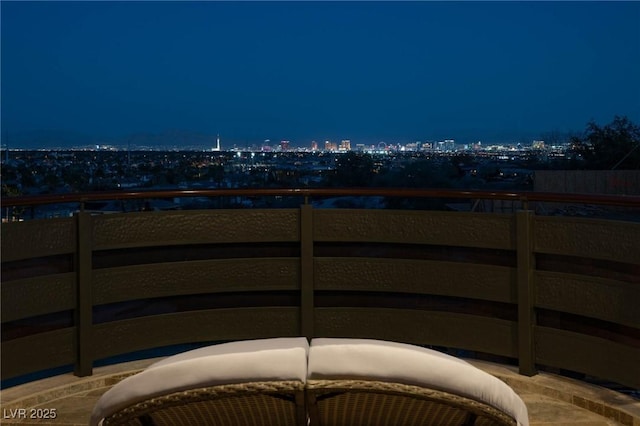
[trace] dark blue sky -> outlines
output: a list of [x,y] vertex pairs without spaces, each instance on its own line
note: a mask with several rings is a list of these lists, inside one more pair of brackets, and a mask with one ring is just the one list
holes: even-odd
[[604,125],[618,113],[640,123],[640,2],[190,2],[1,2],[2,62],[2,128],[13,134],[37,130],[65,130],[101,137],[119,137],[138,132],[157,133],[174,129],[210,134],[220,133],[224,140],[238,142],[289,139],[295,144],[307,146],[311,140],[350,138],[355,143],[456,138],[459,142],[520,140],[554,130],[582,130],[591,118]]

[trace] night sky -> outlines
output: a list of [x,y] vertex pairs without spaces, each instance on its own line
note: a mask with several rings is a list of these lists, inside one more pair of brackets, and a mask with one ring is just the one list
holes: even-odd
[[401,142],[453,138],[460,142],[506,142],[539,137],[543,132],[583,130],[590,119],[604,125],[620,114],[640,123],[640,2],[192,2],[1,2],[1,123],[4,131],[14,135],[32,131],[64,130],[106,139],[142,132],[157,133],[175,129],[222,136],[223,141],[243,143],[287,139],[294,145],[308,146],[310,141],[350,139],[354,143]]

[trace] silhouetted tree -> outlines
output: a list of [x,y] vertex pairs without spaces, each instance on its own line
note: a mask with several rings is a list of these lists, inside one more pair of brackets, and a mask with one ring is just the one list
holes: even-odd
[[570,131],[553,130],[541,134],[540,136],[547,146],[560,146],[570,142],[572,138],[580,135],[580,132]]
[[581,137],[573,137],[571,140],[573,152],[582,156],[585,162],[585,167],[593,169],[640,169],[640,127],[636,125],[626,117],[616,116],[610,124],[601,127],[593,121],[589,122],[585,134]]
[[216,165],[210,165],[208,169],[208,177],[214,181],[216,183],[217,187],[220,187],[223,181],[225,176],[224,167],[223,165],[218,164]]

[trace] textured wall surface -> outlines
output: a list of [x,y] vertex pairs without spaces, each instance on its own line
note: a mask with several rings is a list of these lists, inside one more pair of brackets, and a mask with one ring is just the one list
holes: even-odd
[[314,210],[314,239],[318,241],[352,241],[414,243],[502,249],[515,249],[514,217],[510,215],[440,212],[400,211],[377,210]]
[[618,222],[601,220],[560,217],[535,217],[534,236],[535,251],[545,253],[570,255],[640,264],[640,223],[626,222]]
[[66,365],[73,364],[75,357],[75,333],[73,328],[66,328],[31,336],[2,342],[2,374],[3,378],[15,377],[23,374]]
[[31,221],[3,223],[0,228],[2,244],[2,262],[62,254],[76,252],[76,231],[75,218],[62,218],[58,219],[35,220]]
[[552,272],[537,271],[535,276],[536,294],[536,306],[561,312],[567,312],[622,324],[633,327],[640,328],[640,310],[638,306],[640,299],[640,285],[632,283],[628,283],[600,278]]
[[213,293],[233,291],[295,290],[299,288],[299,259],[274,258],[272,259],[241,259],[182,262],[154,264],[95,270],[93,274],[93,296],[94,304],[102,304],[120,301],[178,295]]
[[4,322],[67,310],[73,310],[76,306],[76,295],[75,286],[76,278],[75,273],[67,273],[7,282],[3,282],[1,288],[1,310],[2,322]]
[[609,194],[640,195],[640,171],[634,170],[536,170],[534,180],[534,190],[541,192],[559,192],[601,194]]
[[279,308],[245,308],[208,310],[160,315],[100,324],[94,327],[95,357],[101,358],[142,349],[192,342],[234,340],[274,337],[290,337],[299,336],[299,309],[292,307],[283,307]]
[[596,337],[563,330],[541,327],[535,327],[536,353],[536,362],[547,365],[585,373],[598,377],[605,377],[615,382],[627,385],[636,389],[640,389],[640,368],[638,368],[638,360],[640,360],[640,348],[631,347]]
[[510,303],[518,302],[515,286],[515,269],[506,267],[447,262],[395,259],[339,258],[315,258],[315,290],[342,290],[400,292],[423,294],[432,294],[472,298]]
[[295,209],[279,210],[257,210],[225,210],[142,213],[128,213],[98,216],[93,218],[93,240],[94,248],[99,249],[160,245],[209,243],[272,242],[299,241],[299,211]]
[[429,312],[414,310],[375,308],[316,308],[316,331],[318,336],[327,337],[352,337],[384,339],[408,343],[438,345],[479,351],[517,358],[517,323],[491,318],[444,312]]

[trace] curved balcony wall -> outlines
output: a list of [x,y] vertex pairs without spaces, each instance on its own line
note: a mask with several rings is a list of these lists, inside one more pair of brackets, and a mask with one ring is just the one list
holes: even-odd
[[[2,224],[2,379],[72,364],[77,375],[89,375],[95,361],[121,354],[178,344],[282,336],[365,337],[460,349],[518,360],[522,374],[534,375],[538,366],[561,368],[640,388],[640,309],[640,223],[537,215],[526,209],[510,214],[459,212],[349,209],[315,209],[307,203],[298,208],[121,213],[93,216],[83,211],[72,217]],[[638,207],[639,199],[617,201]]]

